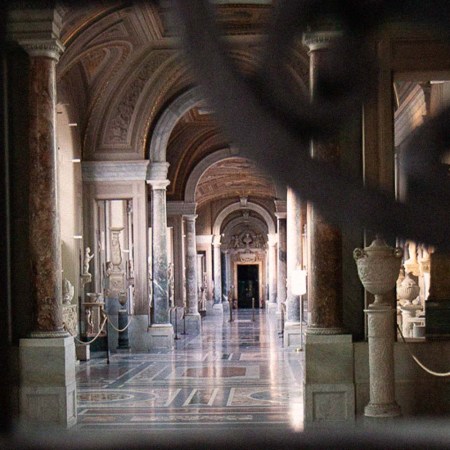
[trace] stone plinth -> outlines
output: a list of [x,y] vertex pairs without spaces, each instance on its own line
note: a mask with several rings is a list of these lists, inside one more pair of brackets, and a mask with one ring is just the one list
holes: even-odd
[[368,316],[369,367],[370,375],[370,402],[365,408],[364,412],[365,416],[370,417],[386,418],[399,416],[401,412],[399,405],[395,401],[394,351],[394,318],[395,310],[389,307],[378,306],[370,308],[365,311]]
[[284,326],[283,341],[285,348],[302,348],[303,346],[302,332],[303,332],[300,322],[285,322]]
[[305,335],[305,372],[304,395],[304,405],[305,425],[312,425],[343,422],[350,423],[354,422],[355,416],[355,401],[352,335]]
[[185,316],[185,320],[186,332],[189,334],[197,334],[201,333],[201,315],[198,313],[194,314],[188,314]]
[[21,375],[20,398],[20,415],[22,421],[41,425],[52,426],[56,425],[68,428],[76,424],[77,420],[76,398],[75,361],[75,347],[73,337],[66,338],[20,339],[20,363]]
[[168,324],[154,324],[150,327],[148,331],[150,348],[153,350],[156,349],[165,349],[172,350],[174,347],[174,334],[173,327],[170,323]]

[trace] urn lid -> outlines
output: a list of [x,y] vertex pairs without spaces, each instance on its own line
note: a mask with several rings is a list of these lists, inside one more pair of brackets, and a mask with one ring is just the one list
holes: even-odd
[[370,246],[364,248],[364,252],[369,256],[374,256],[393,255],[397,257],[402,257],[403,251],[399,248],[394,248],[387,245],[383,238],[378,235],[376,237],[370,245]]

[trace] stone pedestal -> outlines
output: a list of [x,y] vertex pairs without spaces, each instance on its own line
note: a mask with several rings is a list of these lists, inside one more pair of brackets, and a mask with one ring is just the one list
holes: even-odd
[[365,311],[368,316],[369,363],[370,379],[370,402],[365,408],[364,412],[365,416],[370,417],[386,418],[399,416],[401,412],[400,408],[395,399],[394,355],[394,320],[395,310],[387,306],[375,306]]
[[128,313],[126,309],[120,309],[118,312],[118,330],[125,330],[118,333],[118,344],[117,349],[130,349],[129,344],[128,329],[125,329],[127,326],[129,318]]
[[200,334],[201,332],[201,317],[200,313],[193,314],[191,313],[192,314],[188,314],[185,316],[185,320],[186,332],[189,334]]
[[171,350],[174,348],[174,333],[173,328],[171,324],[154,324],[148,329],[149,341],[149,345],[152,350],[158,349],[162,349]]
[[212,309],[214,314],[215,313],[222,314],[224,311],[223,303],[214,303]]
[[329,423],[353,423],[355,419],[355,399],[353,359],[353,347],[351,335],[305,335],[305,373],[304,396],[304,410],[305,426]]
[[303,348],[302,326],[300,322],[285,322],[284,327],[283,339],[283,343],[285,348]]
[[405,305],[400,307],[402,315],[402,333],[405,338],[410,338],[414,336],[412,336],[413,324],[414,320],[416,317],[417,311],[422,310],[421,306],[417,305]]
[[68,428],[76,424],[77,418],[76,397],[75,362],[75,347],[73,337],[64,338],[26,339],[20,339],[20,364],[21,376],[20,399],[21,420],[36,424],[50,426],[60,426]]

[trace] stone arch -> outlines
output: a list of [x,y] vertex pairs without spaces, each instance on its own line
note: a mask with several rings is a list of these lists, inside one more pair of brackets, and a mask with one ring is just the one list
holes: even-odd
[[171,134],[178,121],[187,111],[196,106],[202,101],[201,90],[199,87],[194,87],[176,98],[165,110],[156,125],[151,139],[149,153],[149,158],[151,162],[165,162],[168,142]]
[[[239,150],[235,148],[230,147],[213,152],[200,161],[195,167],[190,174],[185,189],[185,202],[195,202],[195,194],[196,188],[201,177],[209,167],[222,160],[233,157],[240,156]],[[286,189],[283,189],[280,184],[274,181],[275,192],[278,199],[284,199],[286,196]]]
[[213,235],[220,235],[221,231],[221,227],[223,222],[228,215],[235,211],[248,209],[253,211],[259,214],[263,218],[267,225],[269,234],[275,234],[276,230],[275,223],[269,212],[264,208],[256,203],[248,202],[244,208],[239,201],[224,208],[219,214],[215,220],[213,228]]

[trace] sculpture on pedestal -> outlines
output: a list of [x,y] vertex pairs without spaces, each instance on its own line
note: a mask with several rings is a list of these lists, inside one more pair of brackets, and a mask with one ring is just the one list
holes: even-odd
[[367,291],[375,295],[375,300],[366,311],[368,315],[369,367],[370,381],[370,402],[365,408],[364,414],[369,417],[394,417],[401,414],[400,408],[395,400],[394,356],[393,352],[394,338],[394,316],[395,310],[386,298],[384,298],[385,294],[394,289],[399,273],[403,251],[399,248],[388,247],[382,238],[377,237],[370,246],[363,249],[356,248],[353,253],[357,266],[358,274],[363,285]]
[[90,254],[90,247],[86,247],[84,256],[83,265],[83,275],[91,274],[89,272],[89,264],[90,262],[94,256],[94,254]]
[[74,286],[72,285],[68,279],[64,278],[63,281],[63,287],[62,292],[63,300],[63,304],[67,305],[71,304],[74,294]]

